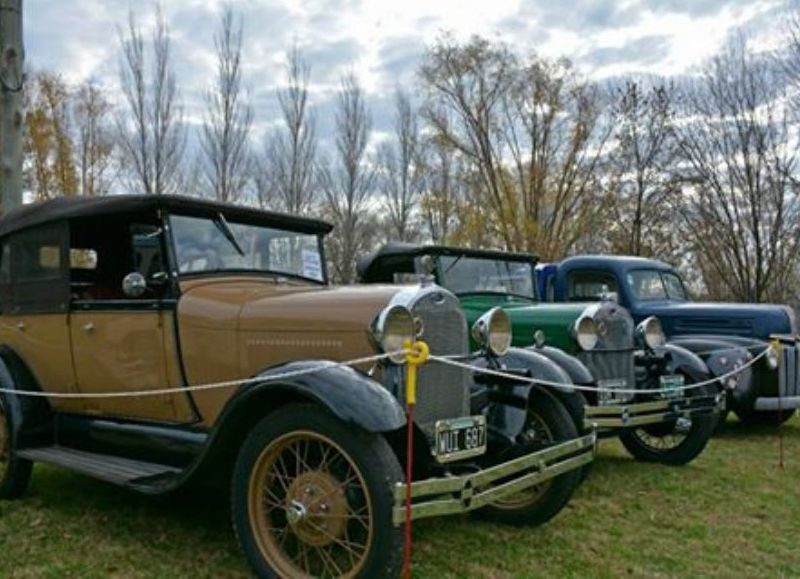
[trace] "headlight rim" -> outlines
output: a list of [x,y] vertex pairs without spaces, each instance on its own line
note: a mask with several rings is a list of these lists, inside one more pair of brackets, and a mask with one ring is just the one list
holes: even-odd
[[[479,348],[493,356],[497,357],[501,357],[507,354],[511,347],[513,338],[513,334],[510,317],[506,311],[498,306],[489,310],[479,317],[473,325],[471,329],[472,336]],[[507,327],[507,338],[504,339],[504,343],[499,347],[495,340],[492,339],[492,334],[498,327],[504,325]]]
[[[393,304],[385,307],[376,317],[372,325],[371,330],[372,336],[378,348],[382,353],[389,354],[388,361],[394,364],[399,365],[405,363],[405,351],[400,352],[402,345],[407,341],[413,342],[416,337],[416,325],[414,317],[410,309],[403,305]],[[388,323],[392,321],[392,317],[398,315],[403,316],[407,318],[408,326],[408,333],[398,339],[399,343],[396,348],[394,344],[387,345],[387,338],[395,337],[387,332],[391,331],[387,327]]]
[[[650,316],[638,324],[636,328],[636,335],[644,346],[651,350],[664,346],[667,342],[667,338],[663,329],[663,325],[657,316]],[[658,331],[658,340],[654,342],[651,339],[652,333],[651,329],[656,327]]]
[[[573,337],[576,341],[579,347],[584,351],[588,352],[593,350],[596,348],[599,341],[599,335],[597,323],[591,314],[584,313],[576,319],[573,325]],[[591,329],[592,341],[590,347],[583,342],[581,336],[588,330],[581,327],[588,323],[591,324]]]

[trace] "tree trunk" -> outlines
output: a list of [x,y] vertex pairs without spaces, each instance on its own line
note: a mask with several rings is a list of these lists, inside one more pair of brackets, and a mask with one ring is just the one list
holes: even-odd
[[0,212],[5,212],[22,204],[22,167],[23,161],[22,138],[23,123],[22,104],[22,74],[24,57],[22,43],[22,0],[0,0],[0,77]]

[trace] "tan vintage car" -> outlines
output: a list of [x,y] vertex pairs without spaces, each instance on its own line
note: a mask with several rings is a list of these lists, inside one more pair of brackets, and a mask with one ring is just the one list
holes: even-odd
[[[467,325],[456,296],[436,285],[337,287],[328,284],[322,241],[331,226],[319,221],[181,197],[113,196],[104,198],[59,199],[18,209],[0,220],[0,498],[15,498],[25,491],[34,462],[53,464],[148,494],[171,492],[190,482],[218,482],[230,489],[234,525],[249,564],[260,577],[339,576],[391,577],[399,574],[406,510],[407,426],[403,343],[422,336],[433,353],[479,363],[490,352],[508,350],[511,337],[502,312],[481,319],[484,352],[469,353]],[[580,479],[581,468],[593,459],[594,435],[580,436],[560,400],[533,385],[501,384],[462,368],[431,362],[420,369],[413,452],[412,519],[471,511],[508,522],[543,523],[564,507]],[[382,354],[388,357],[351,366],[335,363]]]

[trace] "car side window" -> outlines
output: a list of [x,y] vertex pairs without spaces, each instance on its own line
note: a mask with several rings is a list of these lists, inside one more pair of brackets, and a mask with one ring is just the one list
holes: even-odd
[[26,229],[11,235],[4,245],[0,259],[3,263],[4,293],[7,297],[9,309],[12,313],[37,313],[60,312],[66,310],[68,302],[66,255],[67,230],[66,223],[51,223],[46,225]]
[[598,301],[612,294],[618,295],[618,285],[615,276],[609,272],[595,271],[577,271],[569,274],[568,279],[568,295],[569,301]]
[[[124,219],[97,220],[79,220],[72,224],[70,246],[70,286],[73,300],[83,302],[110,300],[149,300],[161,298],[166,287],[164,271],[161,231],[157,224],[139,223],[129,215]],[[141,273],[148,282],[147,291],[138,298],[132,298],[123,292],[123,278],[133,272]]]

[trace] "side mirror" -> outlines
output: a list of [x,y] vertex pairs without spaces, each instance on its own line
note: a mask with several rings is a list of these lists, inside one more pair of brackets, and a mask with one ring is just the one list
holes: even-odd
[[133,272],[126,275],[123,280],[122,285],[123,292],[127,298],[137,298],[142,296],[145,292],[147,288],[147,283],[145,278],[140,272]]

